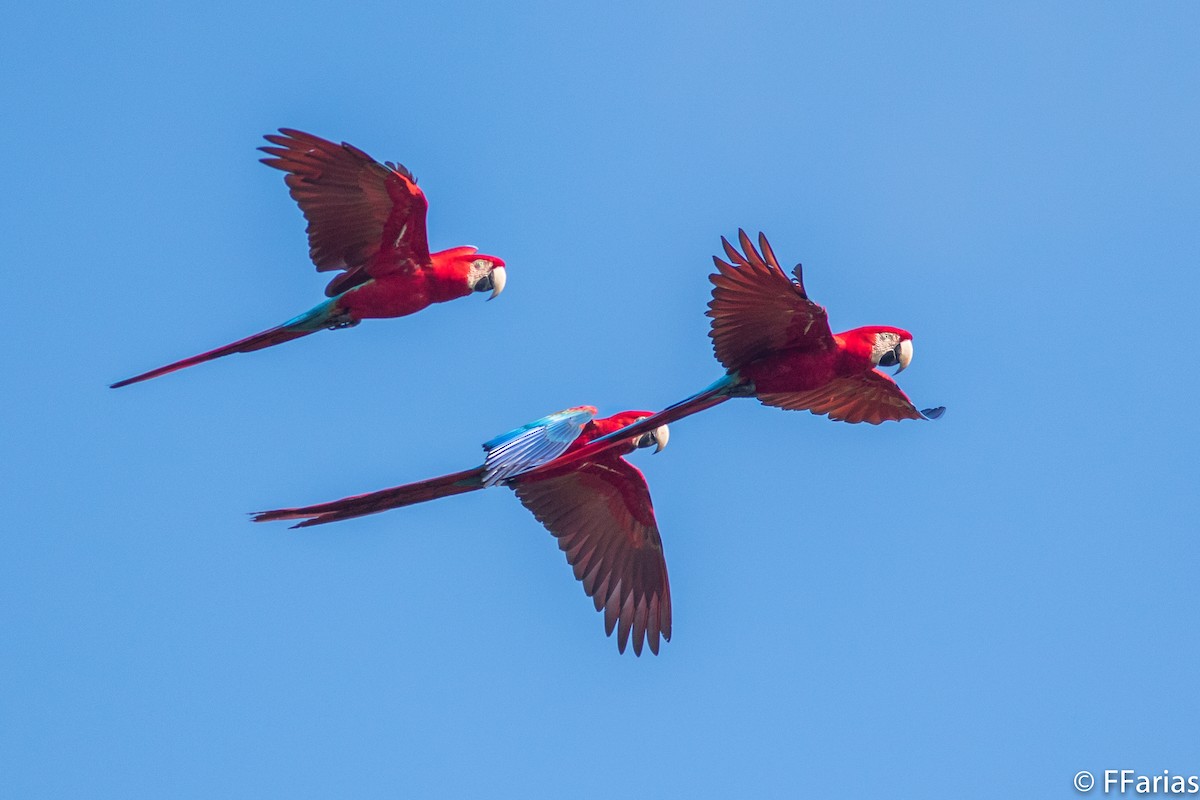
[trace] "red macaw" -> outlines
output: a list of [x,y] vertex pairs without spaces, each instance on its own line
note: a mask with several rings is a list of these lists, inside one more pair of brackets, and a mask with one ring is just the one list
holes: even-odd
[[485,442],[486,462],[474,469],[321,504],[255,513],[254,522],[301,519],[296,528],[348,519],[502,484],[514,490],[518,498],[555,537],[598,612],[603,609],[607,636],[616,628],[618,649],[623,654],[631,631],[634,653],[640,656],[645,639],[654,655],[659,651],[660,638],[671,640],[671,609],[668,579],[661,541],[646,480],[641,472],[622,457],[637,448],[655,446],[658,453],[667,445],[669,431],[665,424],[613,445],[599,456],[560,468],[559,462],[592,441],[651,415],[647,411],[628,411],[595,420],[596,408],[583,405],[553,414]]
[[477,292],[489,291],[494,299],[506,283],[505,261],[466,245],[430,254],[426,232],[427,201],[411,172],[401,165],[377,161],[348,143],[337,144],[297,130],[280,129],[280,134],[263,137],[274,145],[258,148],[271,156],[260,161],[286,173],[285,182],[306,218],[311,257],[319,271],[342,270],[326,287],[328,300],[281,325],[230,344],[112,384],[118,388],[233,353],[253,351],[302,337],[320,330],[351,327],[368,318],[389,318],[412,314],[438,302],[445,302]]
[[945,407],[918,410],[893,380],[876,367],[897,367],[896,374],[908,367],[913,357],[912,335],[903,329],[886,326],[865,326],[834,335],[829,327],[826,310],[810,300],[804,287],[801,264],[793,268],[794,281],[783,272],[764,234],[759,233],[759,253],[744,230],[739,230],[740,252],[722,236],[722,246],[729,261],[713,256],[717,272],[709,277],[714,286],[707,316],[712,318],[710,333],[716,357],[727,370],[726,374],[704,390],[607,437],[592,442],[569,455],[568,459],[594,458],[615,442],[712,407],[732,397],[756,397],[764,404],[792,410],[806,410],[841,422],[878,424],[890,420],[940,418]]

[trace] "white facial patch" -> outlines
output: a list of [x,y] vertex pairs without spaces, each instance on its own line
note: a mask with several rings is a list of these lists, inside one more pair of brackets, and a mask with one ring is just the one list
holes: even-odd
[[895,349],[902,339],[898,334],[887,332],[882,332],[875,335],[875,340],[872,351],[872,358],[874,363],[878,364],[881,358],[887,353]]
[[492,272],[493,264],[490,260],[484,259],[475,259],[470,266],[468,276],[468,283],[472,291],[480,279],[487,276]]

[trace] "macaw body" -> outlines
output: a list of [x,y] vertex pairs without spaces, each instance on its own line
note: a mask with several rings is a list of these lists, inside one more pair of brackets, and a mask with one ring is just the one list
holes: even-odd
[[892,326],[866,326],[835,334],[829,327],[826,309],[808,299],[800,264],[793,269],[794,280],[783,272],[765,236],[760,233],[758,250],[744,231],[739,230],[740,252],[722,236],[722,246],[729,261],[713,256],[717,272],[709,277],[714,286],[708,314],[712,319],[710,333],[716,357],[727,373],[705,389],[629,427],[592,441],[568,455],[566,460],[594,458],[615,443],[719,404],[733,397],[755,397],[765,404],[791,410],[806,410],[839,421],[874,424],[905,419],[936,419],[944,413],[944,407],[918,410],[891,377],[877,368],[896,366],[899,373],[912,362],[912,334]]
[[[473,265],[480,258],[475,247],[461,246],[430,254],[430,270],[417,272],[386,273],[377,278],[373,278],[335,297],[336,318],[346,318],[352,325],[364,319],[407,316],[422,310],[432,304],[445,302],[467,296],[473,293],[470,275]],[[483,256],[493,262],[504,263],[491,256]]]
[[364,319],[407,316],[434,304],[488,290],[494,298],[504,287],[506,276],[504,261],[465,245],[430,254],[426,232],[427,201],[408,169],[390,162],[381,163],[347,143],[337,144],[303,132],[282,128],[280,134],[265,137],[273,146],[259,148],[270,155],[262,163],[286,172],[285,181],[308,222],[310,256],[319,271],[340,270],[325,289],[328,300],[283,324],[235,342],[113,384],[114,389],[234,353],[254,351],[308,335],[320,330],[352,327]]
[[343,520],[498,485],[510,487],[520,500],[555,537],[598,612],[604,610],[606,634],[617,632],[618,649],[623,653],[632,634],[634,653],[640,655],[645,641],[657,655],[661,638],[669,641],[671,632],[670,593],[662,545],[645,477],[623,457],[640,447],[665,447],[669,434],[664,425],[628,440],[614,441],[595,458],[575,460],[563,468],[558,465],[593,442],[651,415],[646,411],[628,411],[597,420],[595,407],[581,406],[553,414],[485,442],[486,462],[473,469],[317,505],[255,513],[255,522],[300,519],[297,528]]

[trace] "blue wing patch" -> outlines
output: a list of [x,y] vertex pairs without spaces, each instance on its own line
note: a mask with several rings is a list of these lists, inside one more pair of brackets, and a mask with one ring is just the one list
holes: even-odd
[[549,462],[562,454],[580,434],[583,428],[596,414],[596,409],[589,405],[565,410],[545,417],[493,438],[483,445],[487,454],[484,466],[483,486],[492,486]]

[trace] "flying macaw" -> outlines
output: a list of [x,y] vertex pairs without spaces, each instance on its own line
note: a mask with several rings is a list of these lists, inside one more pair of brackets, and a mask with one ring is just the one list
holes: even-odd
[[739,229],[740,252],[723,237],[721,241],[728,261],[713,257],[717,272],[709,276],[714,286],[707,316],[712,319],[710,335],[716,357],[728,372],[707,388],[624,429],[594,441],[566,456],[566,460],[594,458],[612,444],[716,405],[732,397],[757,397],[763,404],[793,410],[806,410],[841,422],[878,424],[890,420],[940,418],[945,407],[918,410],[892,379],[876,367],[897,367],[896,374],[908,367],[913,357],[912,335],[906,330],[888,326],[866,326],[835,334],[830,329],[825,309],[810,300],[804,287],[801,264],[793,269],[794,280],[784,273],[764,234],[759,233],[757,251],[746,232]]
[[494,299],[506,283],[505,261],[466,245],[430,254],[426,232],[427,201],[411,172],[401,165],[377,161],[348,143],[337,144],[297,130],[280,129],[280,134],[264,136],[272,145],[258,148],[270,156],[260,161],[286,173],[285,182],[306,218],[311,258],[319,271],[341,270],[326,287],[328,300],[278,326],[230,344],[112,384],[111,388],[122,387],[233,353],[248,352],[276,345],[322,330],[351,327],[368,318],[386,318],[410,315],[434,304],[488,290]]
[[671,610],[669,586],[662,544],[646,480],[641,472],[622,457],[635,449],[654,446],[659,453],[668,443],[669,431],[665,424],[613,445],[597,457],[558,468],[559,461],[592,441],[651,415],[646,411],[628,411],[595,420],[596,407],[581,406],[555,413],[492,439],[483,445],[486,455],[484,464],[474,469],[321,504],[255,513],[254,522],[301,519],[296,528],[343,520],[498,485],[512,488],[521,502],[552,533],[598,612],[603,609],[607,636],[616,628],[618,649],[624,653],[631,631],[634,653],[640,656],[645,640],[653,654],[659,653],[660,638],[671,640]]

